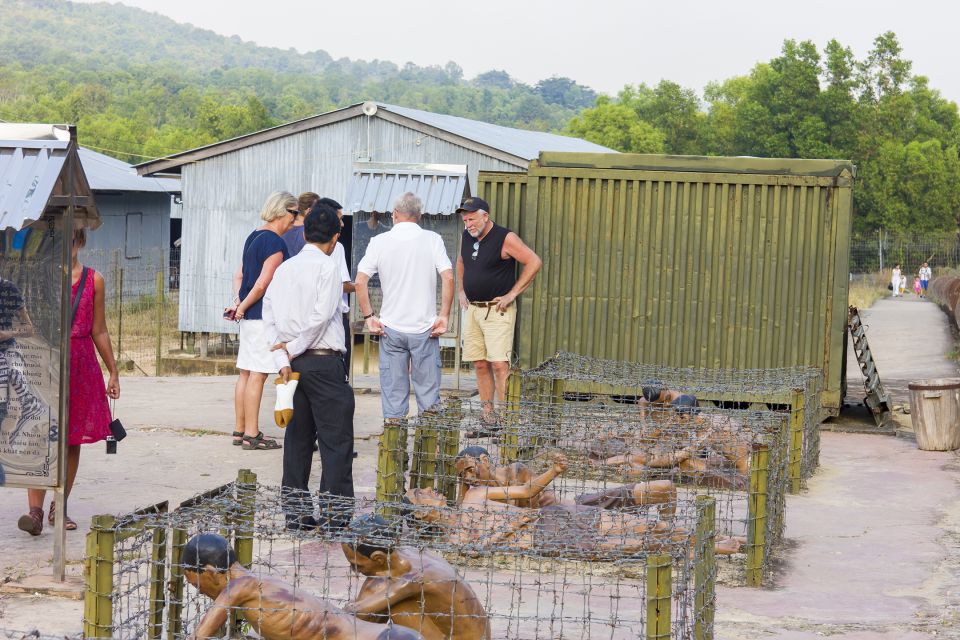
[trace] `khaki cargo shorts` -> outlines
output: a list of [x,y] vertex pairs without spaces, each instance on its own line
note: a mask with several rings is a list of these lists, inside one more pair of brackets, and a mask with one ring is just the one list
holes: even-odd
[[510,362],[513,348],[514,329],[516,320],[516,302],[502,314],[493,307],[486,308],[476,306],[471,304],[465,312],[464,333],[463,361],[468,362],[483,360],[494,362]]

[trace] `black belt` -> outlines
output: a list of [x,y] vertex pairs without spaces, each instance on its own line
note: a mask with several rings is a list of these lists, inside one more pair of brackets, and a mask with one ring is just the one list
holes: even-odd
[[336,350],[330,349],[323,348],[319,349],[308,349],[304,351],[302,355],[325,356],[330,356],[343,357],[344,353]]

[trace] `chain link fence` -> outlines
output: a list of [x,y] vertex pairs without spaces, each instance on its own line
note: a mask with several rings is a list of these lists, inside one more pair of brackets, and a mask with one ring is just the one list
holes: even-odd
[[960,236],[953,232],[930,234],[892,234],[882,231],[854,235],[851,240],[850,261],[850,273],[855,274],[873,273],[892,269],[896,264],[900,264],[905,273],[912,274],[917,272],[923,262],[929,262],[931,267],[945,267],[952,268],[960,264]]
[[181,334],[178,328],[179,260],[179,249],[145,249],[138,258],[127,258],[122,250],[83,250],[80,255],[81,262],[101,273],[105,282],[105,314],[108,329],[121,375],[163,375],[163,359],[182,348]]

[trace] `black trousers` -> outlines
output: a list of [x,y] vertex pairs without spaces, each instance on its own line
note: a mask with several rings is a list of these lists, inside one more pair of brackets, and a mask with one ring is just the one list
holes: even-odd
[[354,433],[353,422],[355,403],[353,391],[345,380],[345,366],[342,357],[303,355],[293,361],[292,370],[301,374],[294,397],[294,413],[292,422],[286,429],[284,437],[282,486],[284,498],[284,506],[288,519],[312,515],[313,507],[308,488],[313,458],[313,443],[318,442],[322,468],[319,488],[321,519],[332,519],[342,526],[348,522],[352,514],[337,506],[336,496],[354,497],[352,470],[354,451]]

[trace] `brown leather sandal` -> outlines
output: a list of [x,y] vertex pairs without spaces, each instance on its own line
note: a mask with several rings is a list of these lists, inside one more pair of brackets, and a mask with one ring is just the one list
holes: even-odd
[[43,529],[43,509],[40,507],[31,507],[28,514],[20,517],[18,521],[18,528],[28,533],[32,536],[39,536]]
[[[71,531],[77,529],[77,524],[70,517],[65,515],[64,526],[65,530]],[[48,517],[48,522],[52,527],[55,523],[55,502],[51,501]]]

